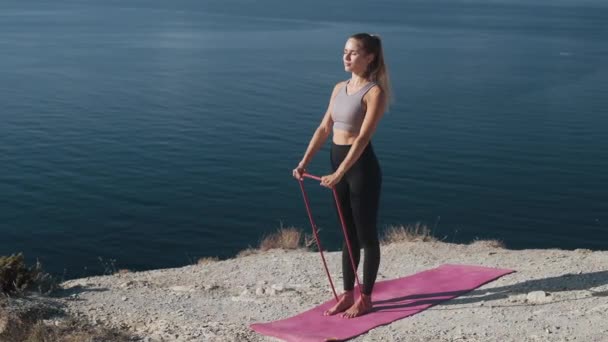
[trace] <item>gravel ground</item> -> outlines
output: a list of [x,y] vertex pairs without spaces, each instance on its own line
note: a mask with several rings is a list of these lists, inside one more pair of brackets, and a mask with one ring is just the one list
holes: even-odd
[[[457,263],[514,269],[515,273],[503,277],[467,294],[428,309],[418,314],[372,330],[351,341],[608,341],[608,252],[583,250],[510,250],[492,247],[489,243],[479,242],[467,246],[440,242],[403,242],[382,246],[382,258],[378,281],[405,276],[447,263]],[[62,284],[65,304],[70,313],[99,325],[132,331],[146,341],[277,341],[251,331],[248,324],[285,318],[306,310],[327,300],[332,296],[318,253],[302,250],[272,250],[244,257],[178,268],[128,273],[71,280]],[[341,284],[339,252],[330,252],[325,254],[336,284]]]

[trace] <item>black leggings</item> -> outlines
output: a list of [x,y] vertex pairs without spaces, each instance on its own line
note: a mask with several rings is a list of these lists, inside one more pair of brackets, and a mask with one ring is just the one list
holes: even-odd
[[[363,248],[364,252],[363,279],[362,292],[368,295],[372,293],[380,262],[380,249],[377,230],[377,215],[378,211],[382,178],[381,170],[370,141],[359,158],[345,174],[341,180],[335,187],[343,214],[350,244],[352,248],[353,256],[357,269],[360,261],[360,249]],[[342,260],[344,291],[354,290],[355,276],[350,259],[346,242],[344,242],[342,250]],[[351,145],[337,145],[332,142],[330,157],[333,170],[336,170],[349,152]]]

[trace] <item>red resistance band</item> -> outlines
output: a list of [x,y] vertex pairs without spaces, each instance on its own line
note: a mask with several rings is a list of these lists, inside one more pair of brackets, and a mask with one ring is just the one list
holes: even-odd
[[[304,188],[303,180],[299,180],[300,186],[312,229],[322,260],[326,273],[336,301],[338,301],[338,297],[323,254],[323,250],[318,233],[317,227],[313,219],[307,194]],[[352,268],[355,275],[355,280],[361,294],[362,294],[362,290],[356,270],[356,266],[353,257],[353,255],[342,211],[335,188],[332,188],[333,194],[337,209],[348,250]],[[304,172],[303,177],[321,181],[321,178]]]

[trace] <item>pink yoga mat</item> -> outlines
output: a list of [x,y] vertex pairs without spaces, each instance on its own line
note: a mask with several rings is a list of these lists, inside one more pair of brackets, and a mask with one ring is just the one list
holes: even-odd
[[514,272],[510,270],[476,266],[447,264],[439,267],[401,278],[375,283],[373,295],[373,302],[374,308],[372,312],[356,318],[350,319],[343,318],[339,315],[329,316],[323,316],[323,312],[328,309],[336,303],[334,299],[328,301],[312,309],[292,317],[268,323],[256,323],[251,325],[252,329],[258,333],[279,338],[288,341],[308,342],[319,341],[341,341],[363,334],[371,329],[420,312],[429,307],[464,294],[478,287],[502,276]]

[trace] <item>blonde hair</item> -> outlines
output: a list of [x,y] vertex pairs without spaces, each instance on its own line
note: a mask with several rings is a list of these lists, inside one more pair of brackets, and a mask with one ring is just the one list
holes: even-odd
[[361,45],[362,48],[368,53],[374,55],[374,59],[369,64],[365,74],[365,77],[370,80],[376,82],[383,92],[387,112],[390,103],[392,103],[393,99],[388,70],[387,66],[385,62],[381,39],[378,35],[365,33],[358,33],[351,36],[350,38],[357,40]]

